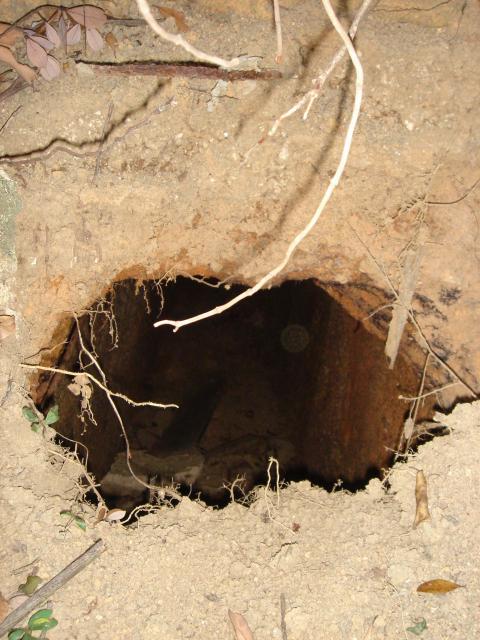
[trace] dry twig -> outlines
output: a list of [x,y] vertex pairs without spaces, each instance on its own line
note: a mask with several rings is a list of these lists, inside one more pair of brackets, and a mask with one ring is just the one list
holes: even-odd
[[[178,405],[172,404],[162,404],[149,401],[139,402],[134,401],[130,398],[122,393],[110,391],[110,390],[89,372],[83,371],[82,374],[86,376],[95,384],[106,393],[123,400],[133,406],[139,407],[144,406],[151,406],[164,409],[169,408],[178,408]],[[73,377],[78,376],[78,371],[76,372],[69,370],[26,363],[21,363],[20,367],[34,370],[47,371],[57,374],[61,374]]]
[[279,0],[273,0],[274,14],[274,18],[276,34],[277,46],[277,51],[275,60],[279,65],[283,60],[283,51],[282,30],[280,10]]
[[149,63],[142,63],[138,62],[117,64],[77,62],[100,75],[123,75],[128,76],[133,75],[163,77],[179,77],[209,79],[219,79],[227,81],[264,80],[281,79],[283,76],[281,72],[273,69],[259,70],[252,69],[236,70],[231,71],[221,68],[207,65],[193,64],[153,62]]
[[355,68],[356,74],[356,85],[354,105],[344,142],[341,156],[336,170],[314,214],[308,223],[290,244],[281,263],[264,276],[257,284],[243,292],[226,303],[201,314],[180,321],[170,320],[164,320],[154,323],[155,327],[167,325],[173,326],[175,332],[182,327],[221,313],[232,307],[242,300],[252,296],[273,280],[287,265],[297,248],[316,225],[341,178],[347,162],[352,142],[353,135],[356,127],[361,108],[363,89],[363,70],[362,66],[351,41],[338,20],[332,8],[329,0],[322,0],[325,9],[335,29],[344,42]]
[[8,632],[11,628],[16,626],[20,621],[46,601],[55,592],[86,567],[102,553],[106,549],[103,542],[100,538],[90,547],[73,561],[53,578],[37,590],[24,602],[7,616],[0,625],[0,638]]

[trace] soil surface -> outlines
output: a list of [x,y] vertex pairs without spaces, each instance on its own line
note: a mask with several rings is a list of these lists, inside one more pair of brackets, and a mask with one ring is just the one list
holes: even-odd
[[[23,399],[14,391],[2,408],[1,448],[3,461],[1,487],[2,532],[0,582],[4,596],[13,594],[29,573],[29,562],[46,581],[100,537],[108,547],[103,555],[52,597],[54,613],[60,624],[48,637],[90,639],[104,638],[234,638],[228,618],[228,609],[243,613],[257,640],[277,639],[301,640],[392,639],[415,637],[407,630],[423,618],[427,623],[422,639],[460,640],[477,637],[480,630],[479,602],[480,596],[478,499],[480,442],[480,403],[460,406],[449,416],[436,416],[450,427],[451,434],[427,443],[406,463],[396,465],[388,477],[388,489],[378,480],[371,481],[366,490],[353,495],[340,491],[328,493],[305,482],[292,484],[278,493],[261,488],[249,509],[236,503],[217,511],[185,498],[177,508],[163,507],[129,527],[102,522],[95,525],[95,510],[77,501],[79,464],[63,459],[64,453],[43,436],[31,432],[19,409]],[[423,469],[427,479],[431,519],[414,528],[416,470]],[[424,581],[441,577],[463,586],[445,595],[423,594],[415,590]],[[81,516],[87,524],[85,533],[59,513],[66,508]],[[285,631],[282,637],[280,598],[285,596]]]
[[[33,568],[46,581],[100,537],[105,541],[105,553],[51,598],[59,626],[49,632],[49,638],[163,638],[167,640],[234,638],[228,609],[244,614],[256,640],[373,640],[421,637],[427,640],[463,640],[480,635],[480,596],[478,499],[480,444],[480,403],[464,404],[435,419],[451,428],[449,434],[423,445],[418,452],[355,495],[340,489],[329,493],[304,481],[283,487],[257,488],[248,505],[235,502],[218,511],[185,496],[174,509],[166,504],[127,524],[96,522],[95,507],[86,499],[82,465],[55,443],[51,427],[34,434],[21,413],[32,397],[39,404],[50,379],[19,366],[26,362],[52,367],[65,355],[74,317],[100,301],[94,312],[105,313],[112,284],[124,280],[162,284],[181,275],[217,278],[229,284],[252,285],[281,261],[290,242],[309,221],[335,171],[351,111],[356,79],[347,58],[333,70],[305,121],[301,111],[284,121],[274,136],[267,135],[276,119],[305,94],[340,46],[320,3],[309,0],[281,0],[285,56],[277,65],[271,3],[266,0],[187,0],[168,5],[183,13],[189,29],[183,35],[198,48],[226,57],[246,55],[250,66],[282,72],[282,77],[223,81],[209,78],[99,75],[88,63],[191,62],[185,50],[161,41],[144,25],[106,24],[110,45],[95,53],[79,45],[57,53],[63,74],[0,100],[0,497],[0,592],[9,600]],[[370,389],[372,378],[363,365],[382,355],[395,301],[411,284],[410,320],[404,333],[389,392],[411,395],[449,385],[433,397],[443,408],[473,397],[480,391],[479,274],[480,147],[478,106],[480,7],[476,1],[453,0],[437,4],[421,0],[408,7],[388,0],[376,3],[361,24],[355,43],[366,71],[362,110],[346,171],[320,221],[273,283],[306,278],[322,287],[350,316],[335,325],[337,336],[326,352],[326,366],[341,354],[354,365],[363,386],[352,388],[349,368],[339,373],[345,389]],[[413,529],[417,470],[426,474],[431,518]],[[106,0],[100,4],[112,18],[139,18],[134,0]],[[31,0],[2,1],[0,20],[13,21],[38,5]],[[439,577],[462,586],[444,595],[417,593],[418,584]],[[144,306],[134,307],[128,320],[135,326],[155,320]],[[389,405],[377,371],[371,407]],[[336,8],[344,24],[350,23],[359,5],[351,2]],[[358,322],[378,344],[356,348]],[[313,389],[310,409],[321,413],[320,390]],[[87,525],[85,532],[61,511],[71,512]],[[349,433],[358,435],[358,421],[352,408]],[[161,24],[173,33],[179,25],[169,16]],[[25,62],[24,44],[18,43],[15,52]],[[1,76],[0,93],[14,76]],[[309,443],[322,440],[314,430]],[[146,399],[140,387],[134,397]],[[366,407],[357,390],[358,406]]]

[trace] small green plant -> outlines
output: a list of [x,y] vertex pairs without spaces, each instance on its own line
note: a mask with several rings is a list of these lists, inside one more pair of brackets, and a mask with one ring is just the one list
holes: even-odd
[[[55,618],[52,617],[52,609],[41,609],[34,613],[29,619],[26,627],[12,629],[8,634],[8,640],[33,640],[36,638],[45,638],[44,632],[45,632],[57,626],[58,622]],[[34,635],[34,631],[40,631],[42,635]]]
[[25,406],[21,409],[24,416],[30,423],[32,431],[39,432],[41,426],[48,426],[58,421],[59,417],[59,410],[58,405],[55,405],[50,408],[45,417],[39,412],[38,413],[28,406]]
[[19,586],[18,591],[30,597],[36,590],[43,580],[37,575],[30,575],[26,577],[26,582]]
[[67,528],[72,522],[79,528],[83,531],[86,531],[86,524],[85,520],[81,517],[75,514],[69,510],[64,510],[60,512],[60,515],[69,518],[69,520],[65,526]]

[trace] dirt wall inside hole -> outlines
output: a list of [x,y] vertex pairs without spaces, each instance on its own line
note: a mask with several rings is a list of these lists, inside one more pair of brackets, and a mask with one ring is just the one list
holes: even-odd
[[[179,404],[180,410],[133,406],[119,400],[117,404],[131,448],[131,460],[141,459],[143,451],[162,460],[172,452],[200,452],[204,458],[203,472],[193,488],[212,500],[224,498],[223,484],[245,475],[247,491],[257,482],[263,482],[269,454],[279,459],[282,478],[306,478],[330,486],[340,479],[349,486],[358,486],[389,465],[393,451],[398,449],[407,407],[397,396],[414,394],[419,382],[409,362],[401,354],[395,371],[389,371],[384,358],[383,342],[351,317],[314,281],[292,281],[263,292],[207,323],[199,323],[173,335],[168,329],[153,329],[153,320],[174,314],[180,317],[220,304],[243,289],[235,285],[227,291],[183,277],[163,288],[151,280],[139,287],[133,279],[120,282],[73,326],[70,341],[56,367],[77,372],[81,363],[94,373],[88,355],[80,349],[79,330],[84,344],[100,364],[110,388],[135,400]],[[124,456],[126,445],[118,420],[104,394],[94,387],[90,413],[80,411],[80,398],[70,391],[71,378],[47,372],[36,391],[38,404],[44,409],[56,402],[60,408],[60,419],[55,428],[59,434],[82,444],[81,454],[88,450],[88,468],[100,482],[118,454]],[[432,397],[423,404],[417,419],[431,416]]]
[[[328,63],[339,44],[317,2],[292,2],[284,13],[285,47],[282,81],[229,82],[224,96],[213,98],[214,80],[91,77],[69,58],[63,75],[53,83],[39,81],[35,92],[29,89],[0,104],[2,123],[18,107],[22,107],[1,134],[3,177],[18,196],[19,212],[11,215],[12,234],[5,250],[2,304],[17,312],[20,359],[54,346],[51,336],[60,318],[90,305],[112,281],[126,276],[160,277],[167,273],[206,273],[251,284],[281,260],[288,243],[310,218],[336,166],[349,113],[354,79],[346,63],[333,73],[306,122],[293,116],[275,136],[264,138],[273,121],[311,86],[311,79]],[[400,287],[405,256],[412,248],[422,253],[413,307],[431,348],[475,391],[479,388],[480,354],[477,324],[479,291],[478,190],[469,190],[478,176],[477,47],[480,8],[473,2],[460,9],[452,2],[428,12],[398,11],[392,1],[369,13],[356,37],[366,77],[362,114],[345,174],[318,226],[302,245],[281,277],[314,277],[333,290],[352,315],[360,320],[392,299],[391,287]],[[207,1],[178,5],[190,18],[190,36],[208,50],[234,54],[242,50],[261,57],[261,67],[276,68],[274,38],[269,17],[249,2],[239,2],[234,8]],[[160,41],[144,28],[115,27],[115,34],[120,43],[115,59],[109,48],[84,59],[118,63],[134,59],[185,60],[187,54]],[[38,162],[14,157],[45,148],[62,139],[77,150],[100,141],[110,101],[114,104],[111,122],[111,138],[140,123],[103,156],[94,181],[95,159],[56,152]],[[421,375],[424,359],[407,335],[404,343],[416,374]],[[385,338],[389,316],[386,310],[383,321],[365,320],[366,327]],[[14,18],[33,3],[6,3],[5,18]],[[128,15],[136,13],[132,2],[119,2],[111,11]],[[446,378],[430,362],[428,383],[442,383]],[[376,294],[358,299],[350,294],[368,289]],[[351,18],[355,7],[345,7],[343,19]]]

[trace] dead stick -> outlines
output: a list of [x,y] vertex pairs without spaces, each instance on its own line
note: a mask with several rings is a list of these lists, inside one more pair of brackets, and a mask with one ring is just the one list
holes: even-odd
[[4,636],[8,631],[16,626],[19,622],[43,603],[54,593],[95,559],[106,549],[103,540],[99,539],[90,547],[67,566],[48,582],[40,588],[26,601],[9,614],[0,625],[0,638]]
[[105,75],[133,75],[167,77],[182,77],[195,78],[218,79],[229,81],[248,80],[263,80],[280,79],[283,77],[282,73],[276,70],[269,69],[257,71],[251,69],[230,71],[214,66],[198,64],[168,63],[137,63],[103,64],[89,63],[82,61],[77,61],[77,63],[93,70],[96,74]]

